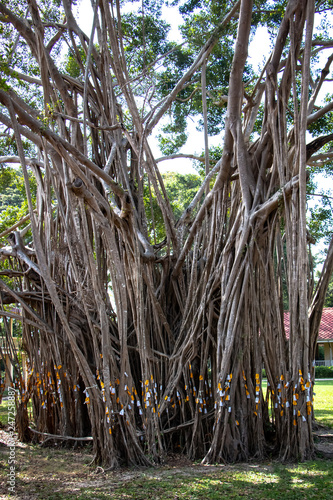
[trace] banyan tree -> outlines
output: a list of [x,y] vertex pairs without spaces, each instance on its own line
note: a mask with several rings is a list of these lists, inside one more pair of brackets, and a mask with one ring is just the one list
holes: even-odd
[[[315,347],[325,293],[333,266],[332,244],[316,288],[313,283],[309,233],[306,218],[307,164],[329,160],[330,130],[313,125],[328,122],[333,103],[320,104],[319,96],[330,71],[332,39],[315,35],[316,18],[330,8],[330,1],[296,0],[273,2],[247,0],[182,4],[189,35],[183,44],[166,43],[158,2],[142,2],[135,15],[120,1],[92,0],[90,36],[80,29],[73,0],[20,0],[8,3],[0,0],[1,42],[1,165],[15,164],[24,177],[29,213],[3,233],[1,280],[2,316],[10,303],[21,309],[15,316],[21,320],[23,347],[28,357],[28,380],[16,379],[21,433],[31,436],[25,417],[28,398],[32,399],[34,432],[77,438],[92,437],[96,460],[109,465],[158,463],[170,449],[207,462],[261,459],[271,453],[283,459],[307,459],[313,457],[313,392]],[[176,217],[153,149],[156,132],[166,116],[181,124],[195,106],[200,110],[206,147],[201,159],[205,169],[199,189],[180,217]],[[248,46],[257,24],[266,17],[274,43],[259,75],[249,69]],[[224,128],[218,158],[209,151],[209,134],[214,120]],[[287,336],[283,320],[287,310],[291,321]],[[196,29],[194,11],[206,21]],[[261,387],[263,367],[267,377],[267,391]]]

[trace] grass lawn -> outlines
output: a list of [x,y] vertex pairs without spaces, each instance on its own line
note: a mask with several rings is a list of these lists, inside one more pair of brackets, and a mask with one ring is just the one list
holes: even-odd
[[0,405],[0,421],[2,425],[7,425],[8,423],[8,401],[4,401],[4,399]]
[[[0,423],[3,425],[7,426],[8,422],[8,400],[2,400],[2,402],[0,405]],[[28,414],[30,411],[32,415],[31,405],[31,402],[29,402],[28,405]],[[1,496],[0,499],[1,500]]]
[[201,500],[248,499],[311,500],[309,499],[330,500],[333,496],[333,460],[318,460],[296,465],[283,465],[277,462],[251,463],[235,465],[219,465],[203,466],[197,463],[175,461],[155,468],[130,468],[119,471],[104,471],[90,465],[92,458],[89,446],[79,452],[69,449],[41,448],[35,445],[28,445],[24,448],[17,448],[16,483],[16,495],[1,497],[6,491],[6,478],[8,474],[7,460],[4,454],[0,454],[0,498],[24,498],[46,500],[87,500],[91,499],[130,500]]
[[315,393],[314,400],[314,412],[316,420],[320,424],[328,427],[333,428],[333,380],[322,380],[318,379],[315,383],[314,392]]

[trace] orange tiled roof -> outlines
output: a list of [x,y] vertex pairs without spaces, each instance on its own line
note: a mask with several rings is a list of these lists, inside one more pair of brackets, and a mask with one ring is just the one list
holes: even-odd
[[[333,341],[333,307],[329,308],[324,308],[322,314],[321,322],[318,337],[318,341]],[[289,338],[289,312],[284,312],[284,322],[286,337]]]
[[319,332],[318,340],[333,340],[333,307],[331,308],[324,308],[323,310],[320,327]]

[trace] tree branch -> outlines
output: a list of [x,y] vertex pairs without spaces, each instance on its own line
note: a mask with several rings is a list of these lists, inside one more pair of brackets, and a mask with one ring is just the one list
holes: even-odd
[[192,154],[174,153],[175,154],[170,154],[170,155],[158,158],[155,160],[156,162],[157,163],[168,160],[180,158],[184,158],[193,159],[198,161],[203,162],[205,161],[205,157],[200,157]]
[[220,33],[229,22],[235,15],[241,5],[241,1],[238,0],[234,5],[230,12],[227,14],[223,20],[213,32],[211,36],[199,53],[195,61],[191,67],[179,81],[169,95],[168,95],[158,111],[149,121],[147,128],[147,133],[149,134],[157,124],[162,117],[169,108],[171,104],[186,83],[194,73],[200,67],[210,54],[218,41]]
[[89,436],[85,437],[62,436],[38,431],[34,429],[32,429],[29,425],[29,430],[36,434],[40,435],[45,436],[52,439],[68,440],[81,441],[93,441],[93,437]]

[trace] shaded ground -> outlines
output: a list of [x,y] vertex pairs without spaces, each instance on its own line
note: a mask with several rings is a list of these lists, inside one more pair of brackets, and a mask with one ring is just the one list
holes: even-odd
[[318,455],[324,458],[333,459],[333,429],[330,428],[326,428],[322,426],[316,426],[316,429],[313,431],[316,451]]
[[316,430],[315,437],[319,460],[300,465],[287,467],[275,462],[242,464],[231,466],[218,465],[204,466],[192,462],[180,455],[170,455],[163,466],[152,468],[128,468],[116,471],[108,471],[91,465],[93,457],[89,446],[75,450],[57,445],[49,448],[36,445],[16,443],[15,495],[8,496],[8,483],[9,435],[5,430],[0,430],[0,499],[15,498],[30,500],[35,499],[47,500],[74,499],[86,500],[90,499],[139,500],[182,500],[218,500],[226,498],[273,499],[331,499],[333,495],[333,461],[327,459],[333,456],[333,434],[331,429],[320,428]]

